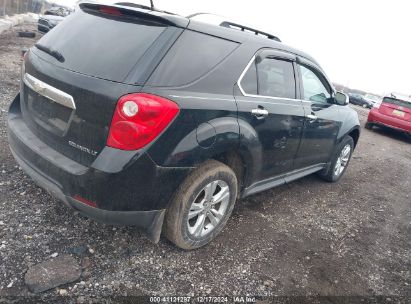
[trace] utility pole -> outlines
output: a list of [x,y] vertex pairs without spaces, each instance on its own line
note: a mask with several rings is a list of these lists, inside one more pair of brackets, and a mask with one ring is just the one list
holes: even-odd
[[3,0],[3,16],[7,15],[6,14],[6,4],[7,0]]

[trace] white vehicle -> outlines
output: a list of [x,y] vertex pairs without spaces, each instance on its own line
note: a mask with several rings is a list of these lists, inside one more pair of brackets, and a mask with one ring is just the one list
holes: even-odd
[[373,107],[380,106],[378,105],[382,102],[382,98],[378,96],[371,94],[366,94],[363,98],[367,101],[372,103],[375,106]]

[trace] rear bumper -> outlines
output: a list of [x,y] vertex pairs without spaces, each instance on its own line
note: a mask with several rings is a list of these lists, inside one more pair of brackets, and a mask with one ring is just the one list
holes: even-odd
[[159,241],[165,210],[172,195],[191,170],[191,168],[168,168],[157,166],[146,153],[125,151],[108,148],[104,149],[91,166],[87,167],[73,161],[45,144],[31,132],[21,116],[19,94],[10,106],[8,120],[8,129],[9,145],[14,157],[25,172],[41,187],[66,204],[83,214],[100,222],[117,225],[133,225],[144,229],[152,240]]
[[375,108],[374,108],[369,112],[368,117],[368,122],[373,124],[380,125],[399,130],[400,131],[408,133],[411,133],[411,122],[409,122],[405,120],[382,114]]
[[35,183],[68,206],[78,211],[83,215],[93,219],[101,223],[113,225],[125,225],[136,226],[143,229],[151,240],[158,243],[161,233],[163,220],[164,218],[165,210],[139,211],[109,211],[89,206],[63,193],[62,189],[33,168],[30,165],[17,155],[15,151],[11,147],[12,154],[22,169],[33,179]]

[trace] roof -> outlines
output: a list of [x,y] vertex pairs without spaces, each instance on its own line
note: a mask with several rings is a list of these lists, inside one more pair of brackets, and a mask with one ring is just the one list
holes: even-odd
[[304,58],[312,62],[316,65],[322,70],[321,66],[318,63],[313,57],[304,52],[290,46],[284,43],[258,35],[247,32],[240,31],[225,27],[190,19],[190,22],[188,28],[197,31],[224,38],[225,39],[234,41],[245,44],[252,44],[255,49],[270,48],[290,53]]
[[[260,36],[254,32],[237,30],[226,26],[219,25],[214,22],[207,22],[196,20],[195,16],[201,15],[202,14],[197,14],[189,16],[190,18],[159,10],[151,10],[151,8],[140,5],[131,5],[130,3],[119,1],[123,5],[117,4],[108,4],[91,2],[84,2],[80,4],[80,8],[90,8],[95,9],[100,6],[110,7],[114,7],[124,11],[133,12],[137,15],[147,16],[151,16],[152,18],[170,25],[184,28],[188,27],[190,29],[237,42],[254,44],[256,49],[265,48],[271,48],[282,51],[288,52],[307,59],[315,64],[321,69],[321,68],[317,61],[311,56],[299,50],[289,46],[279,41],[279,39],[268,39],[267,34],[274,37],[276,36],[261,31],[255,30],[262,34]],[[252,27],[244,26],[242,27],[252,29]],[[220,18],[224,17],[218,16]],[[238,24],[234,22],[233,24]]]
[[281,42],[281,41],[278,37],[274,35],[255,28],[249,25],[247,25],[242,22],[232,20],[228,20],[227,18],[217,15],[205,13],[197,13],[186,17],[192,20],[200,21],[218,26],[226,27],[231,29],[238,30],[254,35],[261,36],[264,38],[275,40]]

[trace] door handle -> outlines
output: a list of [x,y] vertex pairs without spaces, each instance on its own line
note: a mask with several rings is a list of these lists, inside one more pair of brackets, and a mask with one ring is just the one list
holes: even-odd
[[306,117],[309,121],[311,123],[315,122],[318,118],[316,115],[312,114],[308,114],[307,116],[306,114]]
[[259,108],[255,109],[252,109],[251,113],[255,116],[260,119],[265,117],[269,114],[267,110]]

